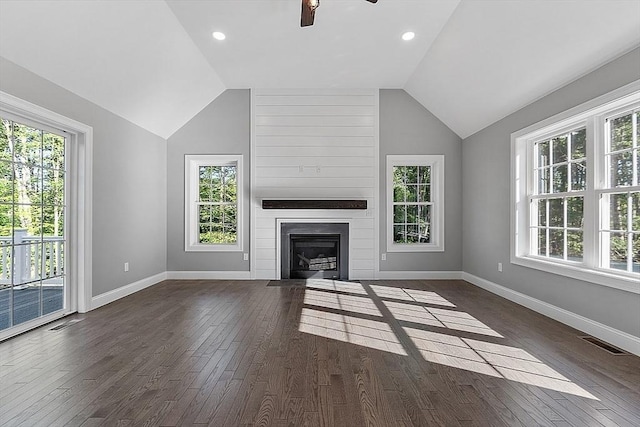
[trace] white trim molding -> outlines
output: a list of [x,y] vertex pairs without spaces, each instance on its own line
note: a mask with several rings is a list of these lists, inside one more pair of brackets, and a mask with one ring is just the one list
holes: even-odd
[[162,272],[123,286],[99,295],[92,298],[91,303],[91,310],[93,310],[110,303],[135,293],[139,291],[159,283],[167,279],[167,272]]
[[[207,155],[185,155],[185,252],[243,252],[243,229],[244,225],[243,216],[244,192],[243,177],[244,173],[243,164],[243,155],[239,154],[229,155],[205,154]],[[230,166],[236,168],[236,242],[232,244],[218,243],[199,243],[199,223],[197,203],[199,202],[199,191],[200,185],[199,170],[200,166]]]
[[[511,263],[622,290],[640,295],[640,287],[637,273],[609,268],[608,241],[603,224],[608,223],[608,203],[607,194],[615,192],[637,192],[640,185],[612,187],[607,184],[609,174],[605,160],[607,142],[605,128],[606,119],[621,111],[636,108],[640,105],[640,79],[625,86],[511,134],[511,190],[510,213],[510,257]],[[550,192],[546,190],[538,194],[538,182],[533,175],[537,167],[534,145],[549,138],[566,133],[580,128],[586,129],[586,183],[583,190],[578,191]],[[582,198],[584,203],[582,225],[578,227],[583,234],[583,258],[576,261],[537,254],[537,248],[535,230],[551,227],[538,225],[535,200],[565,199],[575,196]]]
[[463,271],[395,271],[383,270],[378,272],[377,279],[382,280],[461,280],[463,275]]
[[71,313],[58,311],[47,315],[43,316],[21,323],[10,328],[0,331],[0,342],[29,331],[45,325],[67,316]]
[[[444,155],[386,155],[386,162],[386,221],[385,225],[386,245],[386,252],[444,252],[444,231],[445,227],[444,202]],[[429,243],[395,243],[394,238],[394,168],[399,166],[421,166],[430,167],[430,176],[428,186],[430,192],[429,201],[419,201],[417,195],[421,192],[416,188],[416,200],[412,202],[406,201],[402,203],[407,210],[411,205],[415,206],[430,207],[430,218],[428,224]]]
[[0,109],[8,113],[64,130],[70,137],[72,146],[70,155],[71,159],[70,175],[72,186],[69,190],[69,252],[68,275],[71,291],[70,302],[68,312],[77,311],[83,313],[91,310],[92,298],[92,197],[93,131],[92,127],[4,92],[0,91]]
[[250,280],[250,271],[166,271],[142,279],[96,296],[92,298],[90,307],[87,311],[93,310],[147,288],[158,284],[166,280]]
[[539,313],[545,316],[605,341],[636,355],[640,356],[640,338],[595,321],[561,308],[513,290],[469,273],[463,272],[462,279],[470,283],[488,291]]
[[251,280],[251,271],[166,271],[166,280]]

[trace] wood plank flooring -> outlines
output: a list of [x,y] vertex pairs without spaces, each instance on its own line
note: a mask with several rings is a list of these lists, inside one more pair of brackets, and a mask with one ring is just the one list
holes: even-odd
[[0,426],[198,426],[640,426],[640,358],[632,355],[616,356],[580,339],[581,333],[462,281],[372,281],[359,284],[309,280],[306,287],[266,287],[266,281],[166,281],[86,314],[68,317],[83,320],[57,331],[50,330],[60,321],[0,343]]

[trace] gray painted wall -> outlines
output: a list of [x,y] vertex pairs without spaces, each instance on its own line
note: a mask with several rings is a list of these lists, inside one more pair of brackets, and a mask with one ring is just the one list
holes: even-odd
[[[510,135],[514,132],[622,86],[640,78],[640,48],[629,53],[514,113],[463,141],[463,265],[464,271],[503,286],[636,336],[640,336],[640,295],[601,286],[510,264]],[[497,272],[497,262],[503,262],[504,269],[502,273]]]
[[[93,275],[93,297],[166,270],[166,141],[120,117],[0,57],[0,90],[93,127],[94,135],[93,184]],[[126,273],[122,270],[124,262],[130,262],[130,271]]]
[[184,155],[189,154],[243,154],[245,196],[244,201],[243,241],[244,252],[249,252],[250,232],[250,144],[251,139],[250,110],[250,90],[227,90],[168,139],[167,166],[167,221],[167,271],[248,271],[250,267],[249,261],[243,261],[242,252],[184,252]]
[[380,253],[386,253],[386,156],[390,154],[402,155],[413,154],[443,154],[445,158],[445,252],[405,253],[387,253],[387,261],[380,261],[380,271],[462,271],[462,175],[461,171],[462,157],[461,139],[443,123],[403,90],[381,90],[379,98],[380,110],[379,122],[380,162],[379,168],[380,178]]

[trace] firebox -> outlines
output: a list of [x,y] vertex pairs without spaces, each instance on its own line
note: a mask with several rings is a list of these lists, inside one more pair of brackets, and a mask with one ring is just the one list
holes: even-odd
[[348,248],[349,228],[347,223],[281,223],[281,279],[290,279],[321,278],[348,280]]

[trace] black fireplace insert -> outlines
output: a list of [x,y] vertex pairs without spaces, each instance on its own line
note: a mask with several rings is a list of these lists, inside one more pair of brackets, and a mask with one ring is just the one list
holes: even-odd
[[281,279],[290,279],[320,278],[348,280],[348,248],[349,228],[347,223],[282,223],[281,228]]

